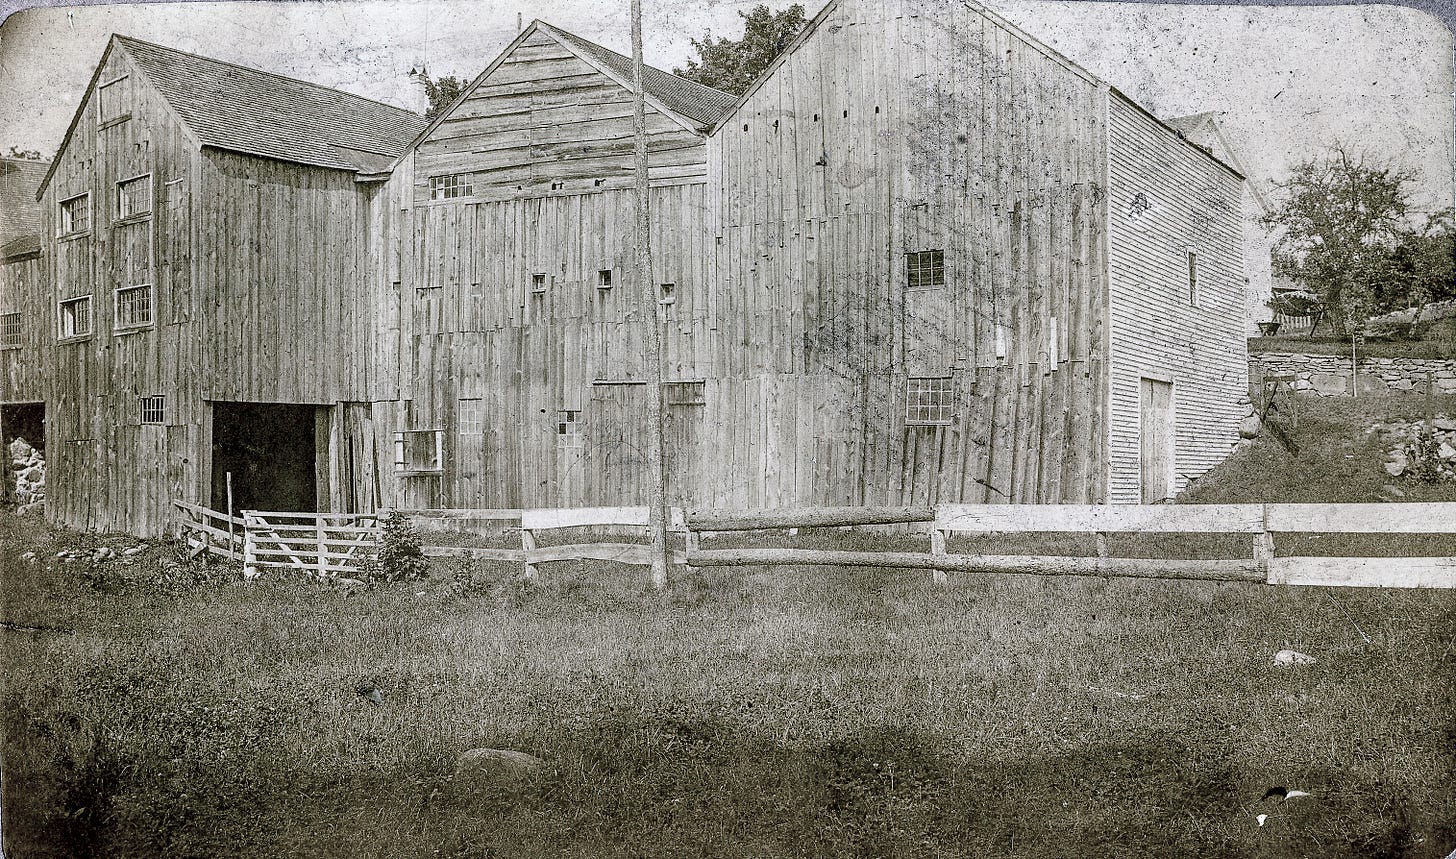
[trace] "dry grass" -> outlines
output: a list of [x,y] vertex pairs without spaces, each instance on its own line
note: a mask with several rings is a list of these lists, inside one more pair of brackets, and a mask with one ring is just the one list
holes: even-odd
[[[1452,790],[1456,594],[1445,592],[1347,592],[1204,583],[959,576],[942,592],[918,575],[852,570],[718,571],[680,579],[666,599],[644,592],[642,571],[571,564],[549,565],[544,590],[521,590],[504,567],[459,568],[479,583],[463,597],[442,583],[391,586],[352,598],[283,580],[249,585],[176,570],[154,581],[161,546],[123,575],[17,561],[27,547],[54,551],[75,538],[2,515],[5,621],[49,630],[4,632],[5,850],[15,856],[1020,856],[1044,855],[1443,856],[1456,846],[1456,797]],[[445,782],[456,754],[478,745],[523,749],[547,760],[549,771],[520,794],[453,795]],[[1275,669],[1270,657],[1285,646],[1318,656],[1312,667]],[[1312,791],[1317,798],[1277,804],[1260,799],[1275,784]],[[353,690],[364,679],[386,692],[377,708]]]

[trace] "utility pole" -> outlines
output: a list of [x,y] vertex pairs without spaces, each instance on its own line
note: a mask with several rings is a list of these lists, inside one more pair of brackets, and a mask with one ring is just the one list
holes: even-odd
[[652,260],[650,243],[649,180],[645,102],[641,0],[631,0],[631,28],[634,92],[635,207],[635,229],[637,286],[641,303],[647,380],[647,444],[649,491],[648,495],[651,575],[654,588],[662,591],[667,587],[666,504],[666,477],[664,463],[664,411],[662,395],[663,382],[661,337],[658,325],[657,298],[652,282]]

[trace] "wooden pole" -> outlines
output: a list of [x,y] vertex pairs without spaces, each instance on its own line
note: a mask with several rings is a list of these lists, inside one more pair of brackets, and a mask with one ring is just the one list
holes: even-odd
[[649,173],[646,124],[641,0],[631,0],[631,30],[634,95],[634,135],[636,216],[634,233],[637,282],[641,304],[647,377],[647,434],[649,523],[651,574],[653,588],[663,590],[667,585],[667,542],[666,477],[664,463],[662,384],[663,380],[661,338],[658,319],[657,298],[652,282],[652,260],[650,242],[649,196]]
[[235,558],[235,545],[233,500],[232,471],[227,471],[226,476],[226,489],[227,519],[229,540],[228,547],[228,556],[230,561]]

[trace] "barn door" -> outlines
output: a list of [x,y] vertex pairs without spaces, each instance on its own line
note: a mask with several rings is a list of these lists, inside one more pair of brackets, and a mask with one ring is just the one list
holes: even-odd
[[1174,456],[1174,424],[1172,386],[1169,382],[1143,378],[1141,382],[1141,479],[1143,503],[1157,503],[1173,496]]

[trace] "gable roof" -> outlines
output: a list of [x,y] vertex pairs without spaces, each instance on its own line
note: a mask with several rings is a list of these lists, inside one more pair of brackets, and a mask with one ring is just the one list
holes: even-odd
[[13,256],[11,245],[22,239],[36,239],[41,231],[40,208],[36,200],[36,192],[48,171],[50,162],[5,158],[0,158],[0,255]]
[[1210,111],[1182,117],[1177,117],[1164,121],[1188,142],[1207,152],[1212,157],[1233,170],[1246,180],[1249,189],[1257,205],[1265,212],[1272,211],[1269,201],[1247,169],[1224,133],[1218,119],[1218,112]]
[[[540,20],[532,20],[460,93],[454,101],[422,129],[400,157],[417,147],[461,104],[523,43],[537,32],[543,33],[618,85],[631,92],[635,88],[631,59]],[[735,97],[727,93],[689,81],[650,66],[644,66],[644,97],[649,106],[667,115],[688,130],[703,134],[725,115],[735,102]],[[397,160],[380,173],[392,169]]]
[[[645,64],[643,86],[647,94],[655,97],[670,109],[702,125],[710,125],[721,119],[737,100],[735,96],[677,76]],[[535,21],[536,25],[554,35],[575,53],[604,66],[630,88],[634,79],[632,59],[542,21]]]
[[[200,145],[318,167],[370,173],[389,166],[405,149],[427,122],[422,116],[400,108],[316,84],[113,34],[57,153],[64,152],[110,52],[119,45]],[[48,184],[54,165],[40,187]]]

